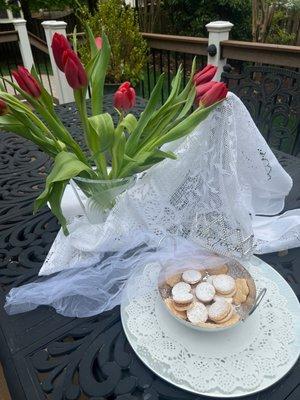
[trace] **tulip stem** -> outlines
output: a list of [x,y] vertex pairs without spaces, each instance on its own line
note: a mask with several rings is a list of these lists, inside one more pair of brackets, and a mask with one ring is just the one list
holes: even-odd
[[81,119],[83,127],[85,141],[94,160],[99,171],[104,179],[107,179],[108,176],[107,171],[107,167],[105,155],[101,153],[98,153],[98,149],[92,148],[94,147],[92,143],[91,137],[92,133],[90,129],[88,118],[85,98],[86,90],[82,89],[74,90],[74,96]]

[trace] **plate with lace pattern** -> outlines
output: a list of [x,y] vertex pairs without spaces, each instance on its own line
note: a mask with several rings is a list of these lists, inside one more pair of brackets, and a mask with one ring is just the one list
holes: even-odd
[[273,268],[256,257],[252,257],[250,262],[243,263],[253,277],[258,289],[266,287],[267,292],[256,312],[242,323],[227,331],[213,332],[206,332],[190,329],[180,323],[170,315],[160,300],[157,285],[157,281],[161,266],[157,263],[149,264],[140,269],[129,281],[121,307],[121,315],[123,327],[128,340],[135,352],[145,365],[161,378],[181,389],[206,396],[230,398],[249,395],[265,389],[277,382],[294,366],[300,354],[300,306],[297,298],[290,286]]

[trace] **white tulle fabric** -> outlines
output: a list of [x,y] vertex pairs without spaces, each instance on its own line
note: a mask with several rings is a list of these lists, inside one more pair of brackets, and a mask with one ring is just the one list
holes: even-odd
[[[39,274],[48,275],[63,271],[48,282],[27,285],[10,291],[6,307],[9,312],[21,312],[34,304],[49,304],[65,315],[90,315],[110,308],[119,301],[119,288],[114,279],[116,275],[118,283],[124,281],[136,264],[134,259],[131,268],[123,264],[123,254],[137,246],[147,242],[148,248],[155,247],[161,238],[172,233],[185,238],[201,247],[225,256],[241,258],[257,252],[265,252],[300,246],[300,214],[297,210],[284,216],[263,218],[257,215],[274,215],[282,211],[285,197],[292,187],[292,180],[279,163],[255,125],[243,103],[234,94],[230,94],[187,138],[170,143],[166,148],[177,154],[177,160],[166,159],[138,177],[135,185],[120,196],[104,224],[91,225],[85,217],[78,217],[81,211],[73,197],[63,201],[68,204],[63,208],[70,220],[68,238],[59,232]],[[106,252],[116,252],[115,258],[101,263],[102,258]],[[79,302],[80,312],[74,304],[76,296],[82,300],[82,296],[87,299],[87,307]],[[92,303],[98,295],[104,306],[89,306],[89,295]],[[90,295],[90,287],[95,287],[95,292]],[[115,301],[109,300],[113,292]],[[52,291],[51,284],[57,285]],[[101,296],[106,292],[105,301]],[[68,308],[71,297],[73,302]],[[119,272],[124,268],[126,273]]]
[[127,315],[126,328],[133,337],[140,354],[147,359],[147,363],[156,371],[160,371],[164,377],[179,385],[183,383],[196,392],[219,392],[225,394],[233,393],[237,389],[242,389],[246,393],[258,387],[265,378],[275,377],[279,366],[283,365],[290,360],[292,350],[290,344],[295,340],[295,330],[292,314],[288,311],[286,298],[281,295],[277,286],[274,282],[262,275],[255,266],[250,269],[258,290],[264,287],[267,288],[266,296],[255,312],[255,329],[248,336],[243,334],[238,336],[236,340],[224,342],[201,336],[207,346],[190,346],[188,340],[182,341],[173,329],[161,320],[163,315],[160,310],[157,287],[157,282],[160,266],[154,263],[146,266],[142,272],[130,282],[125,309]]

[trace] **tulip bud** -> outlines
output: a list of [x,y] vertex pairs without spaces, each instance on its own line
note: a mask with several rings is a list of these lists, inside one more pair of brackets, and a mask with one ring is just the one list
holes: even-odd
[[102,38],[99,36],[95,38],[95,43],[98,50],[100,50],[102,47]]
[[206,83],[212,80],[217,71],[217,67],[213,66],[215,65],[208,64],[205,68],[199,71],[194,75],[193,80],[196,86]]
[[6,103],[1,98],[0,101],[0,116],[4,115],[8,112],[8,108]]
[[126,111],[135,106],[136,94],[134,89],[131,85],[130,82],[124,82],[118,89],[115,93],[114,96],[114,107],[118,109],[118,110],[122,110]]
[[69,42],[65,36],[56,32],[53,36],[51,46],[54,58],[57,65],[60,70],[63,71],[64,67],[63,62],[63,54],[65,50],[71,49],[71,46]]
[[88,80],[86,72],[76,53],[70,49],[66,49],[63,54],[62,60],[64,67],[64,72],[67,80],[70,86],[75,90],[77,90],[86,87],[88,84]]
[[217,81],[212,81],[205,83],[195,87],[197,88],[196,89],[195,102],[198,106],[199,102],[204,94],[213,87],[216,82]]
[[201,98],[199,105],[200,107],[205,108],[210,106],[214,104],[219,101],[224,100],[222,99],[226,98],[228,92],[228,88],[226,86],[223,82],[215,82],[211,89],[208,90]]
[[36,80],[25,67],[19,66],[18,66],[17,70],[12,71],[13,76],[17,82],[20,88],[33,97],[38,98],[41,94],[41,89],[39,84]]

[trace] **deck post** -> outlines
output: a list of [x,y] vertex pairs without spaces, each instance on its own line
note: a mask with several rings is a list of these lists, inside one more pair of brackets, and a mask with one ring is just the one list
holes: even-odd
[[212,64],[218,67],[218,71],[214,79],[219,80],[223,71],[223,68],[226,63],[226,59],[222,58],[220,42],[229,39],[229,33],[233,26],[233,24],[228,21],[215,21],[207,24],[206,27],[209,33],[208,54],[208,64]]
[[69,86],[64,74],[57,66],[54,59],[52,49],[51,47],[52,37],[55,32],[57,32],[66,36],[66,28],[67,22],[62,21],[49,20],[51,21],[45,21],[41,23],[45,31],[47,45],[48,47],[51,64],[54,78],[55,82],[55,86],[59,103],[62,104],[74,101],[73,89]]
[[26,20],[21,18],[16,18],[18,19],[14,19],[11,21],[13,24],[15,29],[18,33],[19,39],[18,44],[19,42],[19,47],[23,63],[24,66],[30,71],[34,63],[31,47],[30,43],[26,26]]

